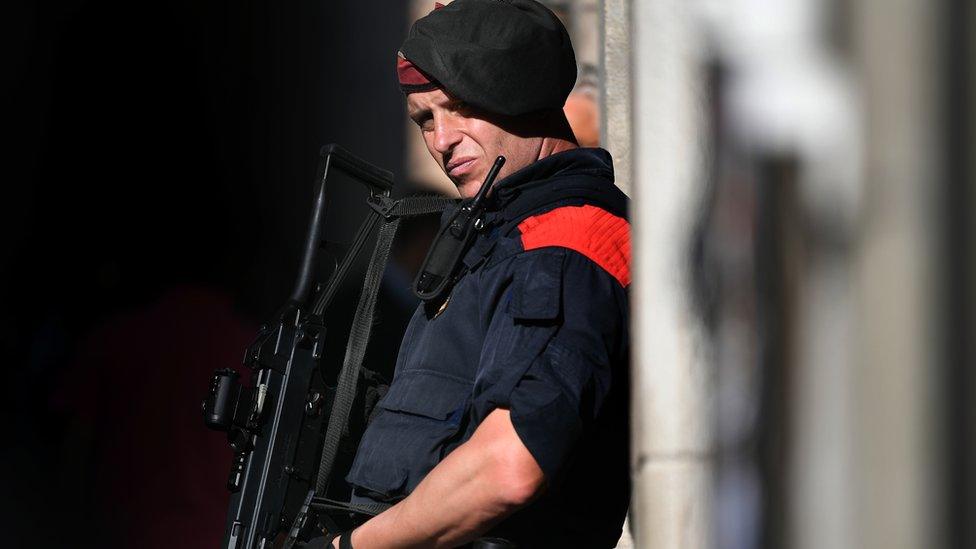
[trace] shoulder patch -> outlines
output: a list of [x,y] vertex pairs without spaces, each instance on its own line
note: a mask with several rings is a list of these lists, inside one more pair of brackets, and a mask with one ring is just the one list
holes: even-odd
[[596,263],[619,281],[622,286],[627,287],[631,281],[630,267],[631,263],[630,228],[628,221],[593,205],[559,207],[548,212],[527,218],[518,225],[523,246],[526,251],[546,247],[556,246],[571,249],[585,256]]

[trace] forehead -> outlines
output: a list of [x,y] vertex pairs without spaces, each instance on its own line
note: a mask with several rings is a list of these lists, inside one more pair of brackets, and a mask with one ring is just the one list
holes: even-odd
[[407,107],[410,112],[429,109],[440,106],[444,106],[451,102],[454,98],[441,89],[437,88],[426,92],[415,92],[407,95]]

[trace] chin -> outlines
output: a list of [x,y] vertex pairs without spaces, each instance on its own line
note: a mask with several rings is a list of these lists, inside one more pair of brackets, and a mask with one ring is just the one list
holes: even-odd
[[477,190],[472,190],[470,183],[466,185],[462,185],[457,187],[460,197],[463,199],[473,198],[477,194]]
[[479,183],[474,179],[465,178],[463,181],[454,181],[456,187],[462,199],[471,198],[475,196],[479,188]]

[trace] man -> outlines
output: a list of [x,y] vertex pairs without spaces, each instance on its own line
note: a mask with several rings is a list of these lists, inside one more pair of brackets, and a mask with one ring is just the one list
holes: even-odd
[[598,147],[600,140],[600,131],[599,124],[600,114],[598,88],[595,78],[596,68],[584,64],[581,68],[581,74],[577,83],[567,99],[564,107],[564,111],[579,145],[585,147]]
[[397,68],[410,115],[422,133],[431,155],[456,185],[462,198],[475,197],[497,155],[507,159],[489,196],[480,231],[464,255],[450,293],[419,306],[403,339],[392,384],[363,438],[348,478],[359,501],[395,503],[391,508],[332,542],[337,547],[456,547],[486,535],[502,537],[521,547],[614,547],[629,503],[628,438],[628,298],[630,249],[625,196],[612,185],[612,163],[606,150],[579,148],[561,109],[576,78],[575,58],[566,29],[548,9],[531,0],[458,0],[416,21],[399,53]]

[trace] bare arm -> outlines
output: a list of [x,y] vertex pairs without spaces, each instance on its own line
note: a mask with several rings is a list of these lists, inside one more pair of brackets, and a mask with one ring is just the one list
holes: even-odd
[[526,505],[544,489],[545,479],[542,471],[515,431],[508,409],[496,409],[480,424],[470,439],[451,453],[428,474],[408,497],[355,530],[351,537],[352,545],[358,549],[453,547],[473,540],[516,510]]

